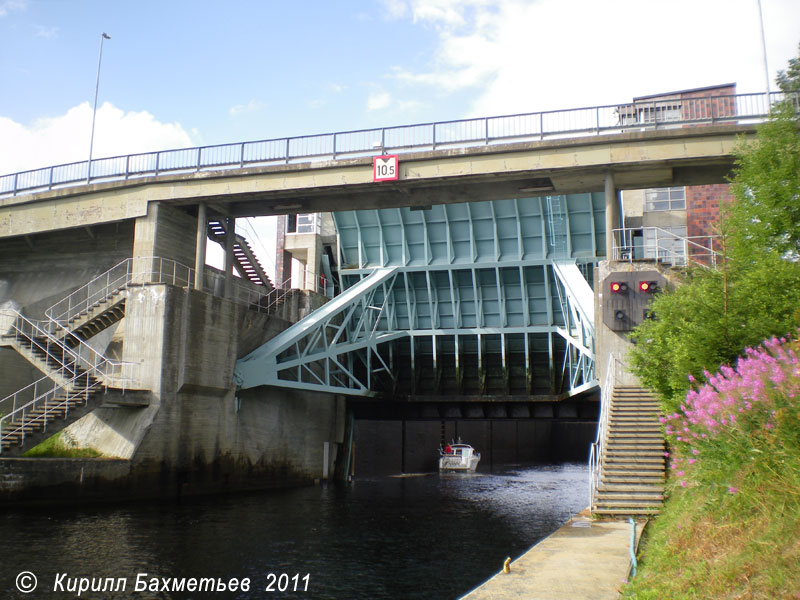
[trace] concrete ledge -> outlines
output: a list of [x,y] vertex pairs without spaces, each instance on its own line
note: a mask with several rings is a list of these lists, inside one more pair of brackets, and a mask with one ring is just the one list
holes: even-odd
[[[519,598],[549,600],[609,600],[618,598],[620,588],[628,576],[631,564],[630,557],[631,524],[626,521],[592,521],[587,509],[571,519],[556,532],[533,547],[525,554],[511,564],[509,573],[501,572],[462,598],[462,600],[502,600]],[[636,546],[640,537],[643,526],[640,521],[636,527]]]

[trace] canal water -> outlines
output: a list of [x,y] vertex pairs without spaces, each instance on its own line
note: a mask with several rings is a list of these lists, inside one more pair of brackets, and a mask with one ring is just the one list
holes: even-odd
[[[471,475],[427,475],[359,479],[348,485],[325,485],[299,489],[198,499],[177,504],[139,504],[74,508],[68,510],[6,511],[0,516],[0,598],[74,598],[79,578],[125,578],[125,591],[83,592],[80,598],[181,598],[456,599],[500,570],[507,555],[514,559],[588,504],[588,472],[585,464],[571,464],[513,467]],[[198,593],[163,591],[163,579],[193,578],[250,579],[250,591]],[[36,575],[37,589],[25,596],[16,590],[17,575],[26,570]],[[158,576],[158,590],[135,591],[138,573],[148,585]]]

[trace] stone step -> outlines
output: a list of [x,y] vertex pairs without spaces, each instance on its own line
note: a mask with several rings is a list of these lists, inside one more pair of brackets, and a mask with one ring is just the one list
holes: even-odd
[[592,513],[599,516],[617,517],[630,516],[653,515],[659,513],[661,507],[641,507],[637,508],[596,508],[592,510]]
[[641,483],[635,482],[625,484],[615,483],[601,484],[598,488],[598,492],[606,492],[613,493],[617,492],[632,493],[636,493],[663,494],[664,490],[664,483]]
[[630,478],[647,477],[663,477],[665,470],[664,465],[660,465],[655,463],[634,463],[620,464],[614,463],[605,465],[602,472],[604,477],[619,476]]
[[627,494],[609,495],[598,492],[595,496],[595,505],[599,507],[602,506],[606,507],[629,506],[659,506],[663,505],[663,495],[647,495]]
[[649,507],[657,507],[664,504],[663,500],[640,500],[606,499],[601,502],[595,499],[595,505],[599,508],[626,508]]
[[605,452],[605,456],[609,461],[618,460],[623,460],[642,461],[646,460],[654,462],[663,463],[665,459],[663,451],[653,451],[633,449],[607,449]]
[[635,468],[636,466],[655,465],[664,466],[665,462],[665,457],[661,456],[654,457],[650,456],[645,456],[641,457],[637,456],[610,456],[606,455],[605,460],[605,467],[628,466]]

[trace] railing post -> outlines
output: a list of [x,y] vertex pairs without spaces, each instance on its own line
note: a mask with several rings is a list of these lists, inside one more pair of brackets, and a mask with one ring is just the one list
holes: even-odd
[[432,128],[432,150],[436,150],[436,123],[433,123]]
[[484,126],[485,132],[484,130],[485,136],[485,144],[488,145],[489,143],[489,119],[488,117],[484,119]]
[[242,142],[240,146],[240,168],[244,168],[244,156],[245,142]]
[[337,133],[333,133],[333,146],[332,150],[333,152],[332,159],[336,161],[337,147]]
[[286,138],[285,153],[285,164],[289,164],[290,146],[290,138]]
[[130,155],[126,155],[125,173],[125,177],[126,181],[129,177],[130,169]]

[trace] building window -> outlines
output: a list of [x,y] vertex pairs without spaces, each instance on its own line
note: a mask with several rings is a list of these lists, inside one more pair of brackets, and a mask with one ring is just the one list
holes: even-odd
[[682,117],[681,101],[662,101],[658,102],[649,102],[637,103],[630,105],[621,106],[619,111],[621,125],[630,126],[640,124],[651,124],[681,121]]
[[671,187],[667,188],[649,189],[645,191],[645,211],[650,212],[679,210],[686,210],[685,191],[685,187]]
[[286,234],[298,234],[319,233],[321,224],[321,213],[309,213],[307,214],[288,215],[286,222]]

